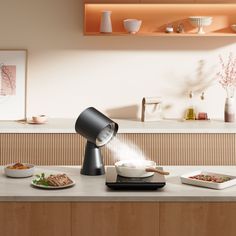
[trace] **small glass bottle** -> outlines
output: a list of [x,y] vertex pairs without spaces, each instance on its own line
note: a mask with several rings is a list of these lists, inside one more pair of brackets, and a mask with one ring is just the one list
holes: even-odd
[[186,112],[185,119],[188,120],[195,120],[196,118],[196,113],[194,107],[193,97],[193,93],[194,92],[190,91],[189,96],[190,100],[189,101],[189,105]]

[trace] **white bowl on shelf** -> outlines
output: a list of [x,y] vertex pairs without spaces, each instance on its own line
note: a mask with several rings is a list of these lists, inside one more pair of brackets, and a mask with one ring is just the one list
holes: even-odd
[[212,22],[213,18],[210,16],[191,16],[188,18],[190,22],[193,26],[199,27],[198,28],[197,34],[205,34],[204,30],[203,29],[204,26],[208,26],[212,24]]
[[143,21],[136,19],[125,19],[123,22],[125,30],[129,33],[132,34],[134,34],[138,32],[141,26],[142,22]]
[[235,33],[236,31],[236,24],[232,24],[231,27],[231,28]]

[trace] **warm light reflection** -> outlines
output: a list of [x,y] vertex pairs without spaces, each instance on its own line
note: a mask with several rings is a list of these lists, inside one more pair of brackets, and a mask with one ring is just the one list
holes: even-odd
[[225,33],[232,34],[232,31],[229,26],[236,23],[236,4],[85,4],[85,33],[95,32],[99,32],[99,28],[101,13],[101,11],[106,10],[112,11],[112,18],[113,32],[115,33],[124,32],[123,20],[129,18],[139,19],[142,20],[142,25],[139,33],[163,33],[167,24],[172,24],[176,27],[180,22],[184,24],[186,33],[195,33],[195,28],[189,23],[188,16],[213,16],[213,22],[211,26],[206,27],[206,33],[218,33],[220,34]]
[[144,9],[142,10],[151,9],[166,9],[164,8],[173,9],[183,9],[181,10],[188,9],[206,9],[210,10],[217,9],[221,9],[222,12],[225,9],[233,8],[236,9],[236,4],[136,4],[138,3],[130,4],[95,4],[87,3],[85,5],[87,9],[105,9],[105,8],[121,10],[119,9],[128,9],[137,10]]

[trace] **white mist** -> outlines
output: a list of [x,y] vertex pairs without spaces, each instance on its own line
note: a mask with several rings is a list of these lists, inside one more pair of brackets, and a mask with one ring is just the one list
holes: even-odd
[[106,147],[112,152],[112,157],[115,161],[124,160],[130,160],[141,161],[146,159],[146,156],[138,146],[130,142],[123,143],[119,138],[115,137],[109,143]]

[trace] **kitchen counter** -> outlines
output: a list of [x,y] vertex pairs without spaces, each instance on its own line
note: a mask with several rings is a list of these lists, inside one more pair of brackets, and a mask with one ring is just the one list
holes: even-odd
[[[196,236],[200,235],[205,236],[220,236],[225,235],[234,236],[236,231],[236,225],[234,221],[236,214],[236,186],[222,190],[216,190],[190,186],[181,184],[179,176],[184,173],[201,169],[236,175],[236,166],[207,167],[191,166],[167,166],[163,169],[170,171],[171,175],[166,178],[167,184],[164,188],[157,191],[113,191],[106,188],[105,183],[105,176],[99,176],[93,177],[80,175],[80,168],[76,166],[49,166],[37,168],[36,173],[46,172],[51,173],[58,171],[67,173],[77,183],[74,187],[62,190],[44,190],[31,187],[30,184],[32,178],[20,179],[7,178],[2,174],[0,178],[0,221],[1,235],[8,236],[32,236],[32,231],[34,236],[49,236],[53,235],[62,236],[68,235],[75,236],[79,235],[88,236],[92,236],[96,235],[101,236],[142,236],[146,235],[161,236]],[[1,174],[4,167],[0,167]]]
[[0,186],[0,202],[19,201],[28,201],[32,202],[37,201],[44,202],[74,202],[95,201],[93,202],[126,201],[148,201],[152,202],[157,201],[190,202],[194,201],[203,202],[212,202],[219,201],[221,202],[236,201],[236,186],[221,190],[217,190],[197,187],[181,184],[179,176],[183,174],[197,170],[206,170],[225,174],[236,175],[236,166],[206,166],[202,167],[198,166],[168,166],[164,167],[164,170],[170,171],[170,175],[165,178],[167,183],[165,187],[156,191],[116,191],[108,189],[105,185],[105,176],[97,176],[93,177],[80,175],[80,167],[76,166],[49,166],[47,167],[40,167],[36,169],[36,173],[53,173],[56,171],[67,173],[72,179],[76,181],[76,185],[71,188],[60,190],[43,190],[30,186],[31,178],[18,179],[6,178],[3,173],[3,167],[1,167]]
[[[222,121],[213,120],[209,121],[194,121],[172,120],[166,120],[155,122],[143,122],[135,120],[114,119],[119,125],[118,133],[232,133],[236,133],[236,123],[226,123]],[[25,122],[9,121],[0,121],[0,133],[75,133],[74,127],[76,119],[49,119],[46,124],[29,124]]]

